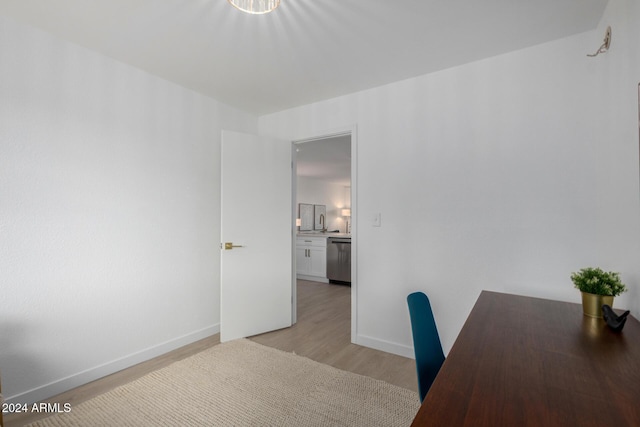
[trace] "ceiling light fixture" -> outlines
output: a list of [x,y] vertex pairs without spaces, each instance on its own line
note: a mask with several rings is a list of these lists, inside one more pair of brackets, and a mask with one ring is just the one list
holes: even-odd
[[244,12],[252,14],[265,14],[271,12],[277,8],[280,3],[280,0],[228,0],[231,5]]

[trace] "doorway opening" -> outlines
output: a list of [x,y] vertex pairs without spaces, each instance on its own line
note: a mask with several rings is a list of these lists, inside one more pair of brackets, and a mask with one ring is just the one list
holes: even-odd
[[[293,204],[296,221],[296,277],[308,283],[330,284],[334,286],[351,285],[351,341],[354,342],[356,336],[357,278],[356,274],[357,232],[354,221],[356,209],[355,203],[356,175],[356,137],[355,128],[339,132],[293,141]],[[297,304],[293,303],[292,318],[294,324],[297,318]],[[294,283],[292,295],[297,302],[297,287]],[[341,254],[335,255],[333,246],[340,247]],[[306,240],[309,248],[302,246]],[[344,264],[348,258],[349,265]],[[335,274],[339,269],[340,275]]]

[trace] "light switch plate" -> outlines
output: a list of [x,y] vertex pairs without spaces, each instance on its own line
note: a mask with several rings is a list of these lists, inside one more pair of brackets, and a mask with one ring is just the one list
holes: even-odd
[[381,213],[375,213],[373,217],[373,221],[372,225],[375,227],[381,227]]

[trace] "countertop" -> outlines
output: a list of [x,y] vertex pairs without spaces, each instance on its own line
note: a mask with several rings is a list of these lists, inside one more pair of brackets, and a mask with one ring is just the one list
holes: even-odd
[[301,232],[296,235],[299,237],[322,237],[327,238],[331,237],[344,238],[351,238],[351,234],[343,233],[321,232]]

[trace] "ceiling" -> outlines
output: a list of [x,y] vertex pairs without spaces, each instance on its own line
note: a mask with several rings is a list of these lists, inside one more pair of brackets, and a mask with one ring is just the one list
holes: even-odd
[[[66,39],[256,115],[266,114],[378,86],[565,37],[596,28],[609,0],[283,0],[275,12],[265,15],[250,15],[241,12],[222,0],[0,0],[0,14],[42,29]],[[585,52],[594,47],[585,45]]]
[[296,150],[296,168],[297,176],[305,177],[333,183],[345,186],[351,186],[351,135],[345,135],[306,142],[297,145]]

